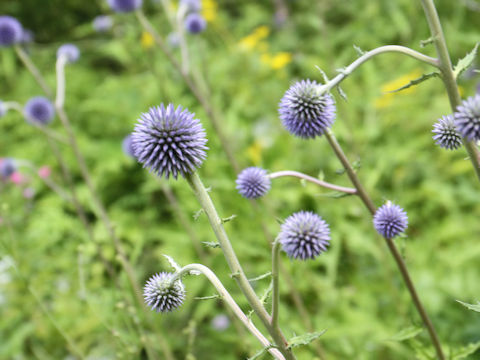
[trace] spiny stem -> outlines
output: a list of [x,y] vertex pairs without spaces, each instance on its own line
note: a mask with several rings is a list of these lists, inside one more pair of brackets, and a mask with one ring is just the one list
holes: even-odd
[[196,172],[185,176],[188,182],[207,216],[211,226],[218,240],[230,269],[237,283],[254,311],[260,319],[274,340],[279,349],[287,360],[291,360],[295,359],[294,354],[286,347],[287,343],[283,335],[278,329],[274,329],[271,325],[271,321],[270,317],[260,301],[248,280],[240,264],[229,239],[223,227],[222,222],[208,193]]
[[357,190],[354,188],[343,187],[329,183],[299,172],[295,171],[280,171],[272,173],[267,176],[272,179],[282,177],[288,176],[292,177],[296,177],[300,179],[305,180],[325,188],[332,190],[349,194],[356,194]]
[[[414,304],[428,331],[432,342],[436,350],[439,359],[444,360],[445,359],[443,355],[439,340],[434,327],[425,310],[420,300],[405,263],[397,249],[394,242],[390,239],[386,239],[388,247],[395,261],[409,292]],[[364,188],[343,151],[340,145],[336,139],[332,131],[329,129],[325,134],[336,155],[342,163],[350,179],[358,191],[358,194],[364,204],[373,216],[376,211],[376,207]]]
[[215,274],[215,273],[205,266],[200,264],[189,264],[179,270],[171,280],[173,283],[192,270],[201,272],[211,283],[215,287],[219,294],[238,318],[245,326],[261,343],[276,359],[285,360],[285,358],[279,350],[272,347],[272,345],[266,337],[261,333],[244,313],[224,286]]
[[[439,68],[442,74],[442,78],[448,95],[452,111],[455,112],[457,108],[461,103],[461,99],[451,61],[446,42],[436,8],[433,0],[421,0],[422,4],[429,26],[431,34],[439,59]],[[463,138],[462,142],[468,153],[478,179],[480,180],[480,153],[473,141]]]

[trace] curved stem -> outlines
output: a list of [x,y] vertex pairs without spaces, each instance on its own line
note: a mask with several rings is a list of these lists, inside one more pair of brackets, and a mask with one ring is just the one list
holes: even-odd
[[15,45],[15,50],[20,59],[31,73],[39,85],[48,97],[52,97],[53,94],[50,88],[46,83],[39,70],[33,63],[28,55],[20,45]]
[[279,271],[280,243],[277,239],[273,244],[272,249],[272,280],[273,284],[272,291],[272,312],[271,319],[272,317],[271,323],[274,328],[278,328],[279,306],[279,299],[280,295],[279,286]]
[[172,283],[176,281],[184,275],[189,274],[191,270],[201,272],[211,283],[216,289],[222,298],[232,310],[233,312],[245,326],[261,343],[271,353],[274,358],[284,360],[286,359],[279,350],[272,347],[272,345],[266,337],[261,333],[244,313],[227,290],[226,289],[216,275],[206,266],[199,264],[189,264],[179,270],[172,279]]
[[[397,249],[394,242],[390,239],[386,239],[388,247],[395,261],[409,292],[413,302],[423,322],[429,333],[432,343],[436,349],[437,355],[440,360],[445,360],[439,340],[434,327],[426,312],[420,300],[405,263]],[[364,188],[344,153],[340,145],[336,139],[332,131],[329,129],[325,134],[331,146],[339,159],[342,163],[350,179],[357,189],[360,197],[365,205],[372,215],[374,215],[376,211],[376,207]]]
[[402,46],[394,45],[386,45],[367,52],[361,56],[348,66],[342,70],[340,74],[339,74],[323,86],[322,88],[324,91],[328,91],[339,84],[357,68],[364,63],[374,57],[380,54],[390,52],[396,52],[401,53],[408,56],[435,67],[439,67],[439,61],[436,59],[425,55],[410,48]]
[[[457,107],[461,104],[461,99],[456,80],[447,46],[440,21],[433,0],[421,0],[430,30],[439,59],[439,68],[442,74],[442,78],[448,95],[450,104],[453,112],[455,112]],[[463,138],[462,141],[469,155],[469,157],[478,178],[480,181],[480,153],[473,141]]]
[[353,188],[344,187],[332,184],[315,178],[297,171],[290,171],[280,171],[269,174],[268,177],[272,179],[286,176],[295,177],[305,180],[325,188],[349,194],[357,194],[357,189]]
[[193,173],[186,176],[186,179],[194,192],[197,199],[201,205],[207,216],[211,226],[216,236],[224,255],[234,278],[254,311],[260,319],[273,338],[279,349],[287,360],[293,360],[295,358],[291,350],[287,348],[287,343],[283,335],[279,330],[272,327],[270,317],[254,291],[246,276],[234,251],[230,241],[226,233],[216,209],[209,195],[197,173]]

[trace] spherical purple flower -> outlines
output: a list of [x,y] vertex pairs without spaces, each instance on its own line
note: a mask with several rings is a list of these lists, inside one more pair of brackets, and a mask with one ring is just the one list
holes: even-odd
[[236,187],[240,194],[244,197],[248,199],[255,199],[264,196],[270,189],[271,185],[271,181],[267,174],[266,170],[256,167],[250,167],[243,170],[238,176],[236,182],[237,186]]
[[384,237],[390,239],[394,237],[400,233],[406,230],[408,225],[408,218],[406,212],[399,206],[392,203],[389,200],[385,205],[381,206],[376,212],[373,219],[373,223],[376,231]]
[[134,150],[132,144],[132,134],[129,134],[123,139],[122,144],[122,149],[125,155],[132,157],[134,157]]
[[54,105],[48,99],[44,97],[39,96],[30,99],[26,104],[24,108],[24,114],[28,122],[29,121],[41,125],[45,125],[50,123],[53,119],[55,115]]
[[95,17],[92,23],[92,25],[95,31],[101,33],[109,31],[113,25],[113,22],[111,17],[107,15],[101,15],[96,17]]
[[2,158],[4,159],[0,159],[0,178],[5,179],[9,178],[16,170],[16,165],[14,160],[10,158]]
[[184,23],[186,30],[192,34],[197,34],[205,30],[205,29],[207,25],[206,21],[200,14],[196,13],[190,13],[185,19]]
[[202,5],[201,0],[180,0],[180,6],[182,6],[186,7],[187,11],[190,12],[200,12],[202,7]]
[[321,93],[320,85],[313,81],[307,79],[296,83],[289,88],[279,103],[279,114],[285,128],[294,135],[305,139],[314,138],[323,134],[327,128],[331,127],[335,119],[335,112],[336,110],[334,101],[331,95],[327,93]]
[[63,56],[65,57],[68,63],[73,63],[77,61],[80,57],[80,51],[76,45],[70,44],[65,44],[61,46],[60,46],[58,50],[57,51],[57,59]]
[[16,19],[10,16],[0,16],[0,47],[12,46],[13,45],[20,42],[22,38],[23,31],[20,22]]
[[313,259],[321,253],[327,250],[330,239],[330,232],[328,224],[318,215],[312,212],[300,211],[288,217],[282,225],[278,237],[283,249],[289,257],[302,260]]
[[175,178],[180,174],[184,176],[193,172],[201,165],[206,157],[207,141],[205,132],[199,120],[194,118],[194,114],[179,106],[175,109],[172,103],[166,107],[162,104],[158,107],[151,107],[147,113],[142,114],[135,127],[132,137],[132,142],[135,155],[138,161],[160,176],[164,176],[168,179],[171,174]]
[[457,110],[454,114],[454,121],[455,125],[461,136],[471,141],[480,141],[480,94],[476,94],[476,95],[467,99],[463,101],[461,105],[457,107]]
[[442,116],[433,126],[432,132],[434,133],[433,139],[435,140],[436,144],[443,148],[450,150],[454,150],[459,148],[462,144],[462,140],[460,134],[458,133],[454,124],[454,118],[451,114],[446,116]]
[[108,3],[112,10],[116,12],[122,13],[134,11],[142,6],[142,0],[108,0]]
[[174,273],[162,272],[152,276],[145,284],[143,293],[146,304],[151,307],[152,310],[159,312],[169,312],[175,310],[183,304],[186,292],[183,283],[179,280],[172,282],[172,280]]

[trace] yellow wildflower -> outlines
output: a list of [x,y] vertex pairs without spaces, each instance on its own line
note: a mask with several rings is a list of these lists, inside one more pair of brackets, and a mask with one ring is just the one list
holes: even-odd
[[262,152],[263,148],[262,144],[259,140],[255,140],[255,142],[247,148],[247,155],[249,159],[255,166],[259,166],[261,163]]
[[147,50],[153,47],[154,45],[154,38],[152,34],[148,32],[144,31],[141,36],[141,45],[143,49]]
[[271,58],[270,66],[275,70],[278,70],[283,68],[292,61],[292,57],[291,53],[285,52],[280,52]]
[[262,41],[268,36],[270,32],[270,27],[263,25],[257,28],[250,34],[240,40],[239,45],[246,50],[252,50],[258,47],[264,48],[269,45]]
[[202,9],[201,13],[207,22],[212,22],[216,19],[218,10],[218,5],[216,1],[214,0],[203,0],[202,5]]

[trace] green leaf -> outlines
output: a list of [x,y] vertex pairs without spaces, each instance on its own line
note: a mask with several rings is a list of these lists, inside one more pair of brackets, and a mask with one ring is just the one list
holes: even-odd
[[260,275],[257,277],[250,279],[248,279],[249,282],[253,282],[267,278],[271,276],[272,274],[272,272],[267,272],[267,273]]
[[430,44],[432,44],[435,40],[435,38],[433,37],[431,37],[425,40],[421,40],[420,43],[420,47],[424,48],[425,47]]
[[463,302],[459,300],[455,300],[467,308],[474,311],[479,312],[480,312],[480,302],[477,301],[477,304],[471,304]]
[[404,329],[399,332],[393,336],[390,340],[397,341],[402,341],[413,338],[419,334],[424,330],[420,327],[412,326],[409,327]]
[[425,74],[422,74],[419,78],[411,80],[409,83],[399,88],[392,91],[387,92],[389,93],[393,93],[401,91],[411,87],[412,86],[417,85],[431,78],[436,77],[440,77],[440,73],[436,71],[433,72]]
[[457,350],[453,351],[453,353],[452,360],[458,360],[463,359],[476,352],[480,347],[480,342],[475,342],[477,343],[472,343],[465,346]]
[[463,58],[459,60],[454,68],[454,74],[455,78],[457,78],[467,69],[472,65],[477,55],[478,49],[480,43],[476,43],[475,47]]
[[266,347],[261,350],[255,354],[251,357],[246,360],[256,360],[260,358],[263,355],[267,353],[269,349],[274,347],[273,344],[272,346]]
[[211,248],[220,248],[220,244],[217,242],[203,242],[204,245]]
[[223,298],[220,295],[216,294],[214,294],[214,295],[202,297],[194,297],[195,300],[207,300],[218,299]]
[[318,338],[326,332],[326,330],[325,330],[318,332],[308,333],[298,336],[296,336],[292,338],[288,341],[288,349],[304,345],[307,345]]
[[366,52],[359,47],[360,46],[353,45],[353,46],[359,57],[365,54]]

